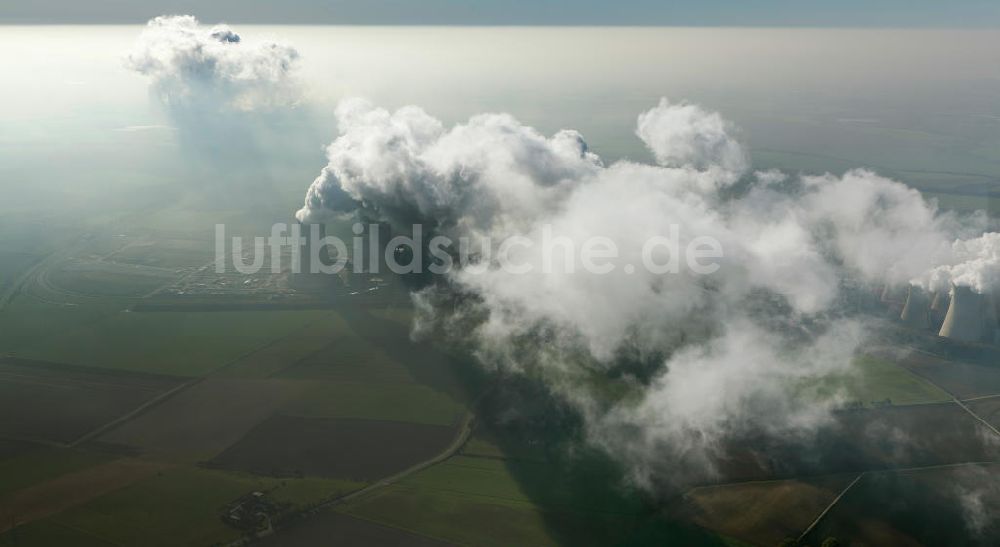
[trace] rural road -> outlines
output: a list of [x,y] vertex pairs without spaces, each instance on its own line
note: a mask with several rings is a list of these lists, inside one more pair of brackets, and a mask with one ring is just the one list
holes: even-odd
[[373,483],[366,487],[327,501],[317,506],[314,510],[342,504],[361,497],[376,490],[390,485],[408,476],[452,457],[465,444],[472,432],[475,415],[471,412],[467,412],[460,423],[458,432],[453,440],[443,451],[431,458],[418,463],[402,471]]
[[[391,485],[408,476],[448,459],[457,453],[466,442],[472,433],[475,416],[470,410],[465,415],[459,425],[458,432],[452,441],[443,451],[432,457],[395,474],[381,479],[361,489],[328,500],[316,506],[303,514],[307,517],[314,515],[323,509],[346,503],[360,498],[377,490]],[[250,537],[245,537],[231,543],[226,547],[236,547],[250,544],[264,537],[278,533],[271,527],[267,532],[257,534]]]

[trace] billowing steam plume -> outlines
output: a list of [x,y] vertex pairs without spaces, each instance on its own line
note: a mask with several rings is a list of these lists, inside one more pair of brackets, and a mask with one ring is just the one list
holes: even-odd
[[291,76],[298,54],[292,47],[272,42],[249,44],[226,25],[203,27],[192,15],[156,17],[150,21],[126,59],[127,67],[151,78],[153,88],[162,101],[172,108],[210,107],[215,111],[220,109],[240,111],[269,109],[294,103],[299,98]]
[[[514,235],[529,243],[511,252],[511,262],[534,266],[529,273],[513,273],[499,264],[494,251],[479,263],[455,268],[439,283],[414,295],[421,313],[416,331],[438,328],[476,342],[476,352],[486,365],[524,372],[544,381],[552,392],[575,407],[583,417],[591,440],[625,462],[638,482],[670,481],[680,468],[706,470],[733,434],[755,430],[778,435],[807,434],[826,419],[829,402],[801,401],[789,396],[789,386],[803,379],[845,369],[862,339],[860,322],[846,316],[841,303],[848,283],[916,282],[949,263],[949,280],[973,279],[965,268],[989,253],[982,249],[998,235],[956,244],[961,225],[906,186],[861,169],[843,174],[789,178],[777,172],[751,173],[746,153],[723,118],[694,105],[664,101],[638,117],[637,133],[656,158],[657,165],[621,161],[606,166],[575,131],[565,130],[548,137],[504,114],[483,114],[450,128],[415,106],[390,112],[359,100],[343,102],[338,111],[340,136],[328,147],[329,163],[310,188],[298,218],[309,223],[352,211],[402,227],[415,222],[452,237],[488,238],[487,252]],[[643,268],[644,242],[676,236],[676,246],[652,255],[659,265],[708,236],[721,244],[717,270],[656,272]],[[555,268],[546,269],[545,238],[580,243],[592,237],[608,238],[619,249],[611,271],[599,274],[570,269],[579,260],[557,250]],[[996,278],[975,277],[977,283],[994,283]],[[621,389],[607,389],[612,377]]]
[[977,238],[953,241],[949,261],[934,268],[917,281],[931,290],[947,290],[951,284],[969,287],[979,293],[993,292],[1000,284],[1000,233],[987,233]]

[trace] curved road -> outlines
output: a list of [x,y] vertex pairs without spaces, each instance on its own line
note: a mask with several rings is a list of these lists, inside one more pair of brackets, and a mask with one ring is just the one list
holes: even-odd
[[368,486],[322,503],[310,512],[314,512],[324,508],[345,503],[364,496],[376,490],[390,485],[406,477],[452,457],[466,442],[471,434],[475,415],[471,412],[467,412],[459,426],[458,433],[449,445],[442,452],[431,458],[418,463],[402,471],[373,483]]
[[[303,518],[307,518],[326,508],[342,504],[360,498],[377,490],[391,485],[408,476],[448,459],[457,453],[469,438],[473,429],[475,416],[471,411],[466,413],[459,425],[459,430],[452,442],[441,452],[434,456],[397,473],[379,480],[365,487],[325,501],[302,513]],[[244,537],[231,543],[226,547],[237,547],[251,544],[258,540],[268,536],[281,534],[270,526],[267,530],[248,537]]]

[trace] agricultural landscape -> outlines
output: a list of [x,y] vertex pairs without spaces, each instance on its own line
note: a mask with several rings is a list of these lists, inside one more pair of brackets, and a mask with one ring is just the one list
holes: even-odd
[[[697,544],[776,545],[790,538],[818,544],[828,537],[848,537],[873,545],[887,542],[962,543],[961,515],[945,510],[964,482],[993,496],[1000,492],[994,470],[1000,456],[1000,375],[994,346],[962,347],[904,327],[879,309],[880,341],[859,354],[851,373],[789,386],[789,397],[819,397],[826,391],[847,391],[848,401],[816,443],[781,446],[737,439],[718,477],[657,499],[625,489],[617,466],[597,452],[580,450],[570,416],[534,398],[531,381],[497,377],[442,344],[409,339],[411,305],[401,281],[380,278],[378,291],[351,294],[347,286],[308,296],[323,303],[299,310],[275,304],[274,295],[294,295],[285,273],[267,277],[258,288],[229,287],[203,270],[213,259],[209,214],[186,232],[161,232],[154,226],[116,224],[26,249],[4,240],[5,271],[0,334],[0,438],[0,508],[3,545],[229,544],[242,541],[279,545],[315,545],[332,532],[350,542],[374,545],[528,544],[635,544],[682,536]],[[226,520],[235,502],[257,491],[270,503],[266,522]],[[218,285],[199,294],[200,310],[168,297],[198,274]],[[350,281],[367,289],[372,279],[357,275]],[[232,310],[232,302],[254,303],[250,309]],[[520,410],[516,419],[503,418],[512,406]]]
[[[217,21],[174,13],[191,6],[145,0],[141,19],[121,2],[94,7],[116,12],[78,26],[45,25],[76,12],[0,7],[0,54],[10,66],[0,108],[0,547],[263,546],[695,546],[762,547],[986,546],[1000,543],[1000,120],[995,31],[942,28],[804,26],[678,27],[637,19],[624,26],[547,26],[550,15],[508,27],[502,18],[433,27],[396,4],[360,26],[325,25],[313,3],[203,7]],[[219,10],[260,23],[229,26]],[[587,16],[596,5],[564,10]]]

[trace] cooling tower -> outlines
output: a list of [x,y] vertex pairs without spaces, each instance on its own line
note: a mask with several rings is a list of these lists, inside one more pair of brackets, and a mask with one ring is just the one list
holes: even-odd
[[989,343],[997,343],[1000,339],[1000,332],[998,322],[997,301],[994,293],[989,293],[984,295],[984,326],[983,341]]
[[882,292],[880,299],[883,304],[897,304],[902,305],[907,297],[906,286],[889,284],[886,284]]
[[935,323],[942,323],[947,313],[948,308],[950,304],[950,298],[949,291],[945,290],[938,290],[935,294],[930,307],[931,316]]
[[306,242],[300,251],[300,268],[299,272],[302,274],[309,274],[313,273],[312,268],[314,259],[317,257],[322,264],[327,265],[331,263],[328,250],[325,246],[319,249],[318,255],[316,249],[320,246],[322,239],[326,237],[326,228],[325,224],[321,223],[314,224],[300,223],[300,233]]
[[900,317],[903,323],[913,328],[920,329],[926,329],[930,328],[930,302],[926,293],[920,288],[911,285],[908,290],[907,298]]
[[971,342],[981,341],[985,337],[993,338],[993,330],[986,325],[986,309],[987,300],[984,296],[973,291],[969,286],[952,286],[951,303],[939,333],[940,336],[956,340]]
[[295,289],[307,291],[325,290],[330,283],[330,276],[313,271],[314,262],[318,259],[321,264],[330,264],[328,250],[324,247],[320,249],[321,241],[325,236],[325,225],[321,223],[314,224],[300,223],[300,234],[304,241],[304,245],[299,249],[300,256],[299,269],[297,273],[293,273],[290,279],[290,285]]

